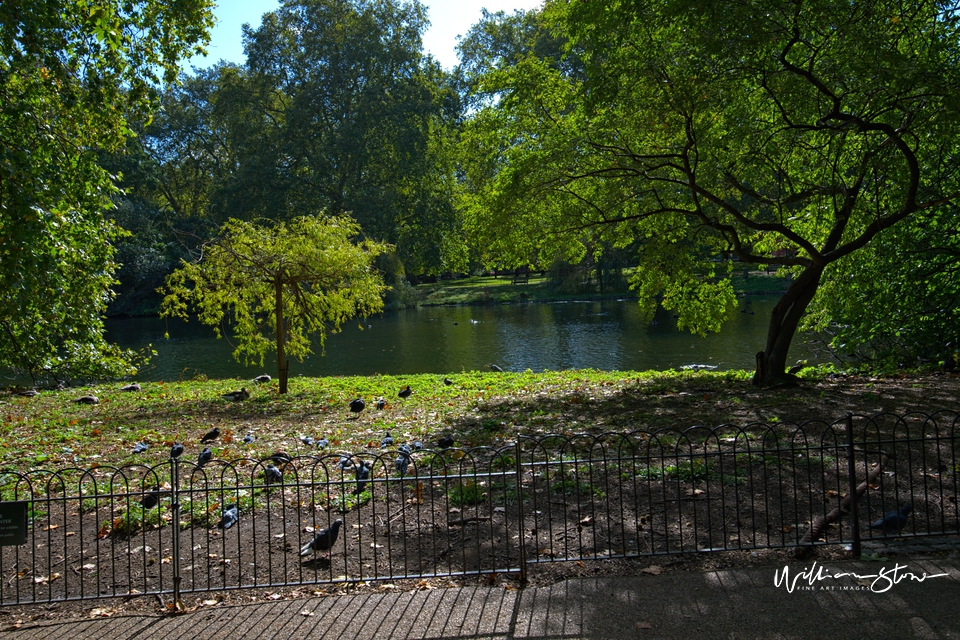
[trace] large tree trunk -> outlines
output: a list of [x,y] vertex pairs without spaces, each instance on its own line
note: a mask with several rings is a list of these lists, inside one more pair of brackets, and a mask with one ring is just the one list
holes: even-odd
[[786,358],[798,325],[809,304],[817,291],[823,271],[823,266],[811,265],[805,269],[784,294],[772,312],[765,349],[756,355],[757,366],[753,380],[754,386],[770,386],[790,383],[796,381],[795,377],[786,372]]

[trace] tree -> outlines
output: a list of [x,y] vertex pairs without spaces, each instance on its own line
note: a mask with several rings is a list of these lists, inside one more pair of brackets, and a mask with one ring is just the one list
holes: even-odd
[[11,0],[0,5],[0,278],[5,283],[0,308],[0,364],[37,377],[119,375],[131,371],[127,356],[104,342],[102,315],[109,298],[115,267],[113,243],[121,232],[107,216],[116,190],[109,174],[98,165],[98,151],[119,149],[129,134],[128,121],[147,118],[155,102],[157,85],[175,79],[179,60],[198,50],[212,24],[212,0],[181,0],[174,11],[158,0],[85,2],[48,0],[25,2]]
[[583,65],[583,75],[567,72],[531,54],[515,65],[487,72],[481,84],[500,95],[497,103],[478,112],[464,134],[464,156],[468,158],[466,214],[475,242],[501,253],[562,250],[581,255],[591,230],[619,246],[640,243],[640,264],[633,282],[648,313],[662,294],[664,307],[677,309],[680,325],[701,333],[714,330],[736,304],[723,255],[733,255],[746,265],[779,265],[795,278],[772,312],[765,348],[757,354],[756,384],[771,385],[793,380],[785,371],[788,349],[811,301],[838,261],[858,253],[880,234],[909,219],[921,224],[957,198],[960,60],[957,4],[933,1],[851,3],[839,0],[764,1],[741,4],[715,1],[663,0],[652,2],[573,0],[547,3],[544,17]]
[[955,207],[945,209],[921,224],[902,224],[880,235],[858,255],[851,256],[834,264],[834,276],[821,286],[806,325],[820,332],[827,340],[827,345],[838,359],[868,361],[873,366],[895,368],[914,364],[933,363],[953,369],[960,368],[960,328],[955,320],[960,314],[960,212]]
[[310,336],[317,335],[322,349],[327,332],[337,332],[345,321],[356,316],[365,317],[382,309],[383,281],[372,267],[374,259],[389,247],[372,241],[350,242],[360,231],[359,225],[345,217],[324,218],[307,216],[265,226],[231,219],[222,228],[220,238],[206,246],[198,262],[186,262],[168,277],[161,315],[186,317],[192,307],[198,311],[200,321],[213,327],[220,337],[220,324],[226,319],[233,327],[238,343],[233,356],[248,363],[256,361],[263,365],[266,353],[275,345],[279,372],[280,393],[287,393],[288,355],[301,359],[311,353]]
[[413,272],[434,272],[457,267],[457,252],[443,249],[460,232],[453,206],[452,128],[457,112],[456,96],[449,79],[436,62],[422,54],[421,35],[427,25],[425,8],[417,1],[401,3],[393,0],[298,0],[284,3],[277,11],[265,15],[261,27],[245,31],[250,117],[260,123],[247,129],[252,153],[241,158],[231,180],[224,184],[215,203],[236,217],[289,217],[301,211],[329,211],[333,216],[349,212],[361,225],[366,236],[394,244],[406,267]]

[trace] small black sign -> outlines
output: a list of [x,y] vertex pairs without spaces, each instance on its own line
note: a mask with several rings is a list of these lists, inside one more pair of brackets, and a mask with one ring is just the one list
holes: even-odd
[[27,540],[27,521],[28,501],[12,501],[10,502],[0,502],[0,546],[25,544]]

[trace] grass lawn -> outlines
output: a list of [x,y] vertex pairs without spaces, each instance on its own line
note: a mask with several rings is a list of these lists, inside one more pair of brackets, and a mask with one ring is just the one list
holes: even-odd
[[[421,297],[421,305],[492,304],[538,301],[545,302],[561,300],[588,300],[612,297],[634,297],[634,292],[628,289],[608,291],[603,294],[596,292],[573,294],[556,292],[546,276],[531,275],[527,284],[513,284],[511,276],[492,277],[488,276],[477,276],[456,280],[446,280],[433,283],[417,285],[416,290]],[[738,275],[732,280],[735,291],[742,294],[776,293],[785,290],[789,283],[786,278],[763,272],[751,272],[747,278]]]
[[[300,442],[300,436],[327,437],[332,450],[358,452],[377,447],[385,432],[389,430],[397,442],[420,440],[429,447],[443,434],[453,434],[459,447],[504,444],[520,434],[620,431],[768,421],[838,420],[849,411],[866,414],[915,410],[960,409],[960,381],[948,374],[905,375],[891,378],[823,377],[810,368],[807,379],[797,388],[759,390],[749,385],[750,372],[609,372],[590,370],[532,373],[462,373],[446,375],[455,384],[445,385],[443,375],[295,378],[290,381],[290,394],[278,395],[276,381],[261,385],[239,380],[208,380],[143,383],[141,393],[120,392],[121,383],[43,392],[35,398],[22,397],[10,391],[0,393],[0,463],[8,468],[151,464],[165,460],[174,440],[186,444],[184,459],[194,460],[202,448],[199,439],[215,425],[223,434],[213,447],[215,458],[265,457],[278,450],[301,455],[316,451]],[[235,403],[220,396],[244,385],[253,391],[251,399]],[[357,417],[349,412],[349,401],[364,396],[367,408]],[[98,396],[100,404],[85,406],[71,401],[86,392]],[[402,400],[396,393],[408,383],[413,390],[411,397]],[[146,453],[132,453],[138,441],[150,445]],[[380,395],[388,401],[381,412],[373,405]],[[250,432],[256,440],[249,446],[241,441]]]

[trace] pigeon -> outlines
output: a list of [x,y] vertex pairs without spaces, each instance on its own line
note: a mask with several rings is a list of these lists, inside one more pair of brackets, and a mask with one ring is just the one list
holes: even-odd
[[409,444],[404,443],[399,446],[398,449],[399,452],[407,455],[411,455],[413,451]]
[[226,507],[223,513],[222,517],[216,526],[225,530],[231,528],[238,520],[239,514],[237,505],[231,504]]
[[130,383],[132,384],[125,385],[120,388],[121,391],[128,392],[141,392],[141,386],[137,383]]
[[450,386],[454,384],[454,382],[450,379],[445,377],[443,381],[445,385]]
[[258,376],[253,379],[253,382],[258,383],[266,383],[272,380],[271,376],[267,374],[263,374]]
[[80,397],[73,400],[73,402],[80,404],[84,404],[91,405],[99,404],[99,398],[93,395],[84,395]]
[[349,454],[342,454],[338,462],[338,468],[342,470],[348,470],[353,468],[354,464],[352,458]]
[[255,439],[252,433],[248,433],[243,439],[244,443],[249,445],[254,443]]
[[184,447],[181,443],[177,442],[172,446],[170,453],[170,458],[173,459],[178,458],[184,451]]
[[381,441],[381,448],[385,448],[390,446],[394,444],[394,440],[390,433],[387,431],[385,435]]
[[34,389],[26,390],[18,393],[19,396],[28,397],[35,397],[40,395],[40,392]]
[[906,525],[908,516],[914,507],[911,502],[902,507],[899,511],[894,510],[887,513],[881,518],[870,525],[870,529],[882,529],[884,533],[894,533],[898,532]]
[[337,519],[330,527],[316,532],[312,540],[302,547],[300,551],[300,556],[304,557],[319,551],[325,551],[331,548],[335,543],[337,539],[339,530],[344,521]]
[[232,391],[221,395],[226,399],[234,401],[242,401],[250,398],[250,393],[245,387],[238,391]]
[[358,397],[350,402],[349,406],[351,412],[359,415],[365,408],[365,403],[362,397]]
[[198,457],[198,469],[203,467],[212,460],[212,451],[209,447],[205,447]]
[[412,393],[411,387],[408,384],[405,388],[398,392],[398,396],[401,398],[408,398]]
[[379,410],[383,410],[386,406],[386,402],[384,398],[380,397],[377,402],[375,407]]
[[155,486],[152,490],[144,494],[143,498],[141,499],[140,503],[144,509],[151,509],[157,506],[161,497],[169,493],[168,491],[161,491],[159,486]]
[[219,437],[220,433],[218,426],[214,428],[207,432],[200,440],[201,443],[207,443],[215,441]]
[[358,494],[362,493],[365,489],[369,481],[370,469],[362,459],[359,459],[356,471],[357,486],[353,493]]
[[324,449],[329,445],[329,441],[324,437],[320,439],[315,443],[318,449]]
[[300,440],[304,445],[309,446],[313,446],[315,442],[313,438],[309,436],[302,436],[301,435]]
[[264,473],[266,484],[282,483],[283,479],[282,472],[272,464],[268,464],[265,469]]
[[499,372],[504,372],[504,369],[503,369],[499,366],[495,364],[489,364],[490,368],[494,371]]
[[277,451],[267,458],[278,464],[284,464],[292,462],[292,458],[286,453],[282,451]]
[[410,459],[409,454],[401,451],[398,456],[395,460],[395,467],[398,473],[401,478],[405,476],[407,472],[410,463]]
[[439,439],[437,444],[438,448],[442,449],[446,449],[454,445],[455,441],[453,437],[449,435],[445,435]]
[[143,442],[138,442],[133,449],[133,454],[137,454],[146,452],[149,448],[147,444]]
[[414,441],[413,445],[413,449],[417,451],[418,451],[422,450],[423,446],[422,442],[418,441]]

